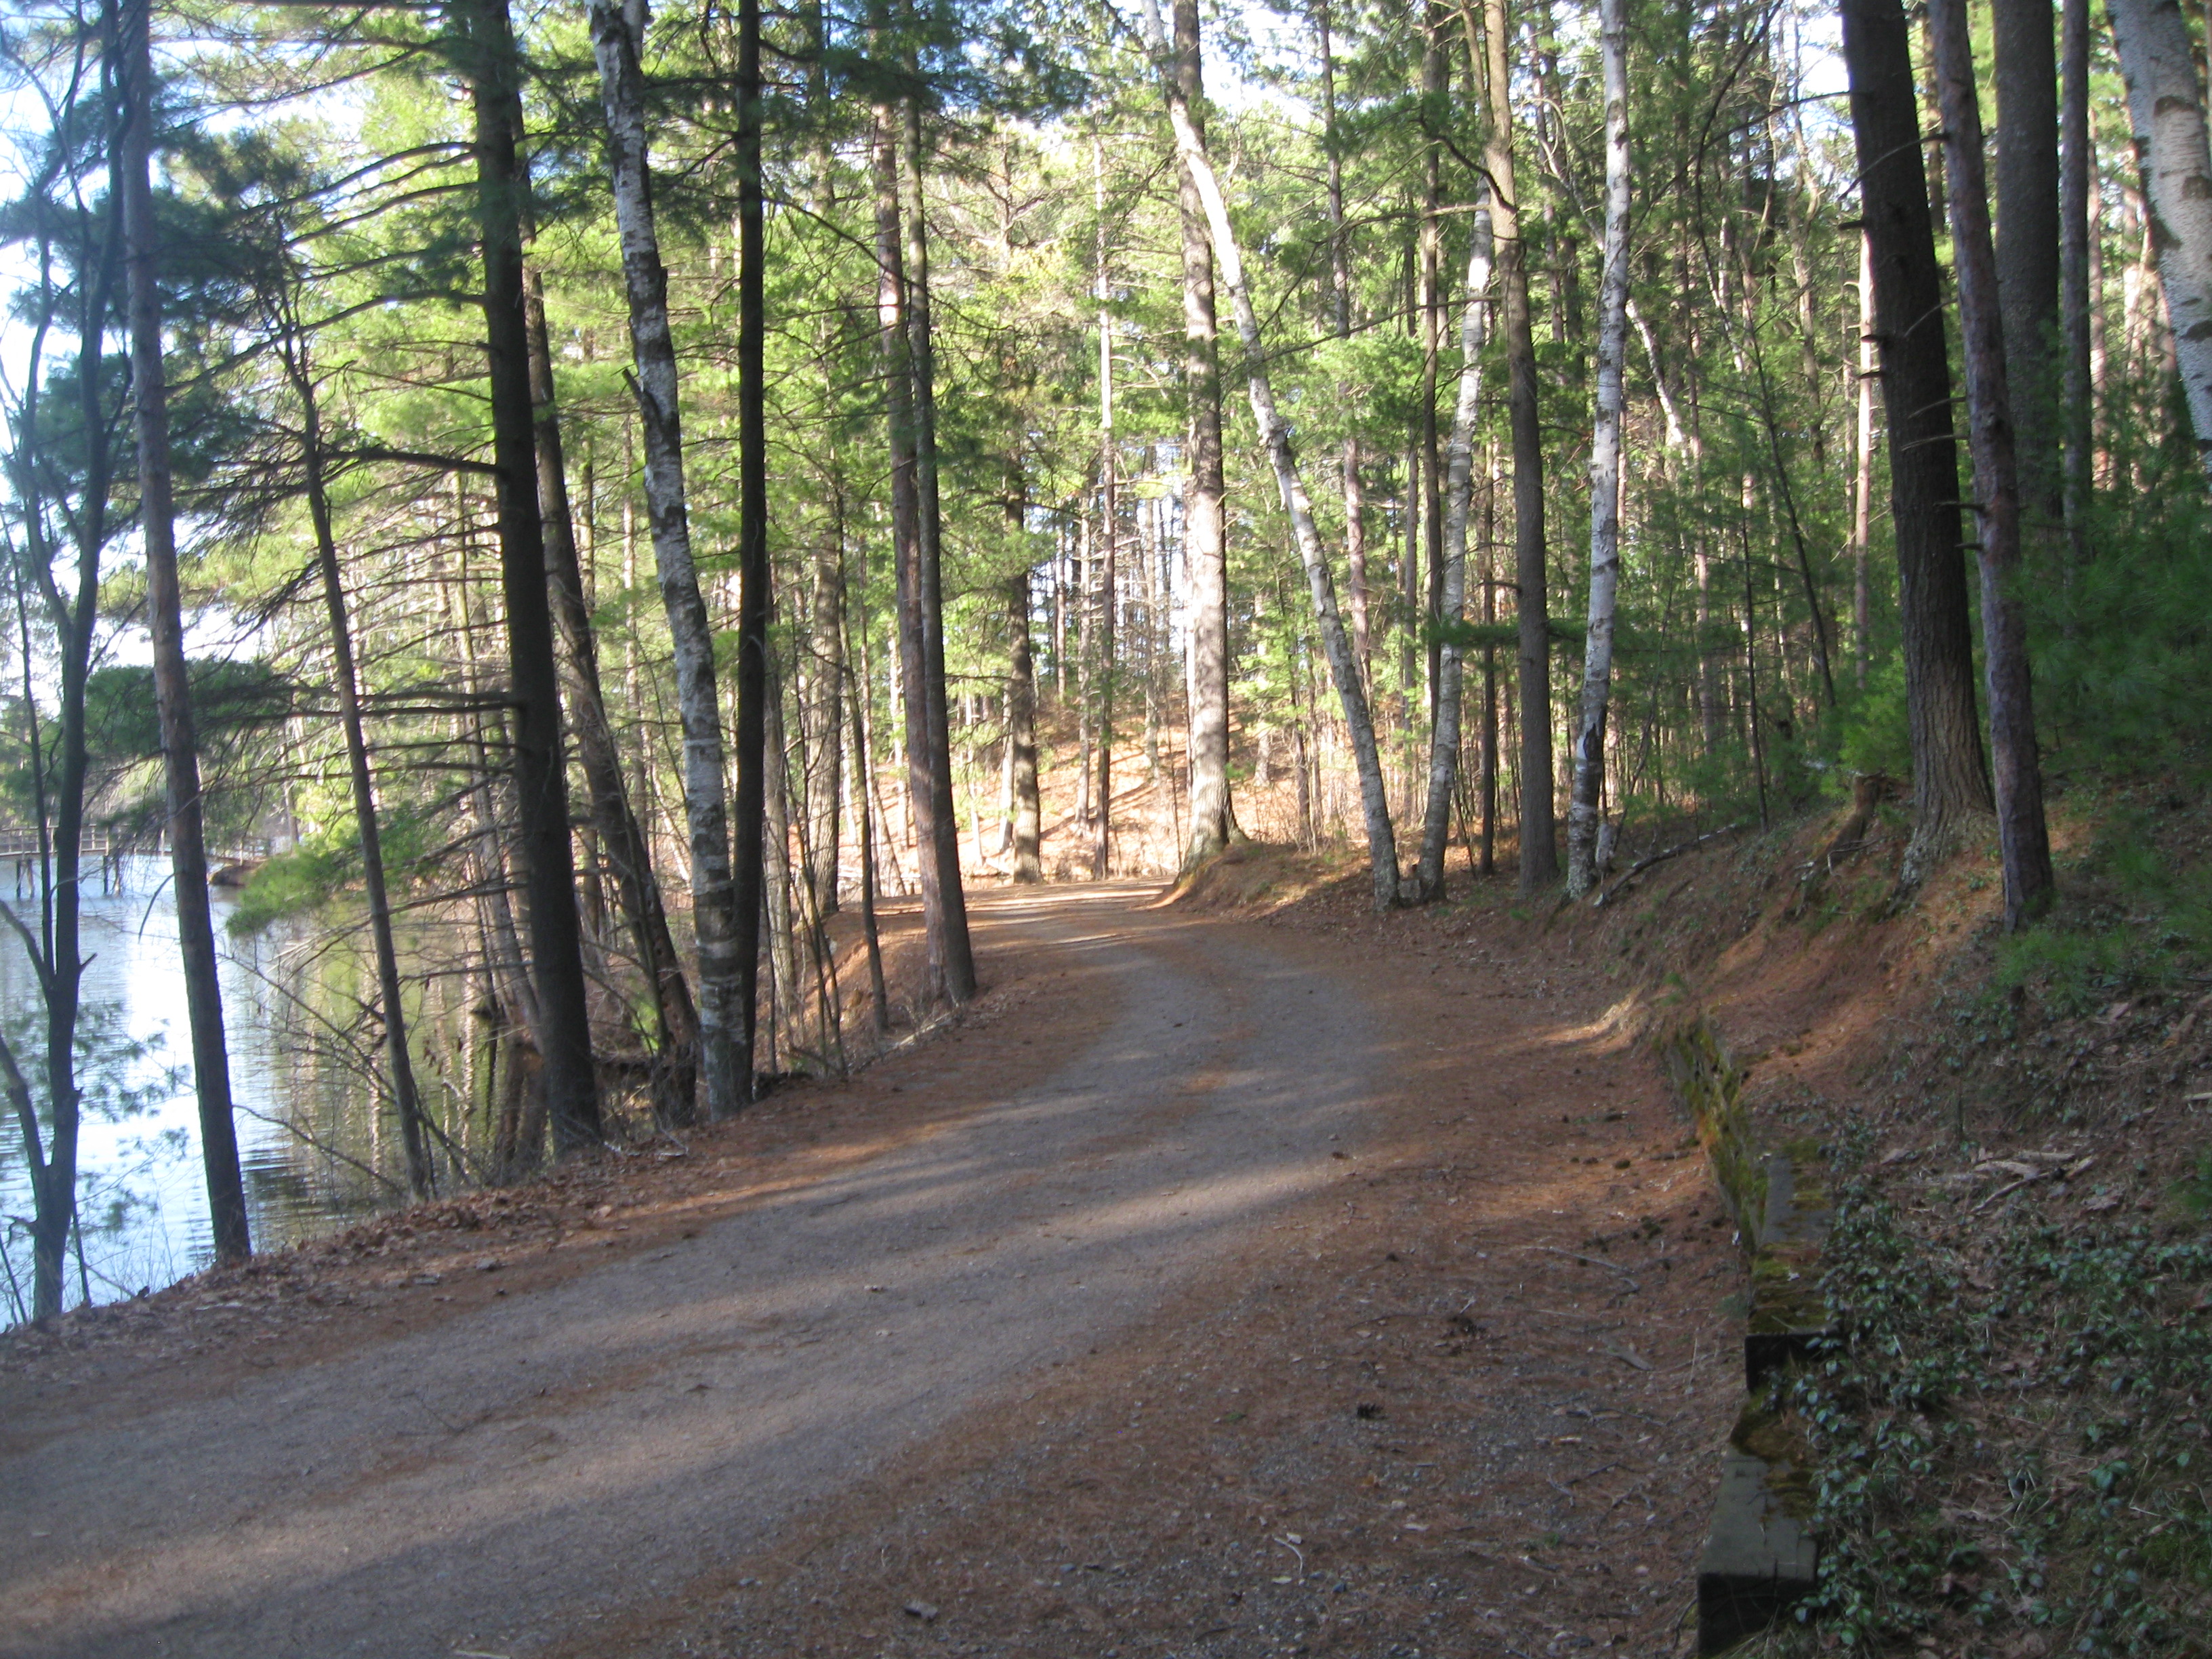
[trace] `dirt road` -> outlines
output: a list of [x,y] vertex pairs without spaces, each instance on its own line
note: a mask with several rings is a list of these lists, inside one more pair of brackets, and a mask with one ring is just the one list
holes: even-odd
[[[1634,1165],[1658,1156],[1649,1185],[1685,1212],[1703,1185],[1638,1060],[1586,1020],[1590,987],[1525,999],[1452,935],[1409,935],[1384,974],[1386,944],[1185,917],[1111,887],[981,898],[983,952],[1049,967],[1062,986],[973,1036],[921,1045],[852,1086],[887,1108],[902,1091],[971,1097],[929,1132],[760,1190],[659,1247],[488,1296],[385,1339],[325,1343],[208,1390],[150,1371],[99,1404],[8,1383],[0,1654],[49,1656],[507,1656],[721,1651],[1241,1652],[1352,1639],[1346,1651],[1506,1651],[1660,1639],[1705,1500],[1667,1490],[1669,1447],[1693,1489],[1728,1390],[1711,1289],[1673,1294],[1727,1259],[1701,1228],[1679,1243],[1644,1209],[1633,1261],[1584,1267]],[[1447,1449],[1398,1486],[1347,1464],[1425,1435]],[[1210,1459],[1226,1434],[1270,1490],[1256,1507]],[[1650,1466],[1597,1516],[1587,1449],[1615,1443],[1602,1486]],[[1383,1355],[1400,1339],[1420,1350],[1413,1398],[1394,1400]],[[1449,1581],[1404,1564],[1453,1536]],[[1554,1557],[1578,1547],[1607,1581],[1589,1589]],[[1447,1486],[1514,1535],[1443,1513]]]

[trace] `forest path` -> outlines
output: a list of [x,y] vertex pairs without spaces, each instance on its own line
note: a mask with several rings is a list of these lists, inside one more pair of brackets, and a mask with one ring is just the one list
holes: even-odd
[[1078,982],[999,1023],[998,1046],[1033,1051],[975,1067],[957,1041],[922,1045],[868,1074],[878,1092],[918,1082],[975,1091],[976,1109],[906,1144],[769,1193],[670,1246],[455,1312],[432,1326],[239,1378],[210,1398],[140,1387],[143,1407],[39,1428],[59,1407],[18,1400],[0,1481],[15,1525],[0,1559],[0,1654],[49,1656],[524,1655],[770,1544],[851,1485],[977,1411],[1005,1419],[1052,1369],[1107,1346],[1343,1172],[1377,1085],[1390,1075],[1383,1024],[1334,965],[1272,948],[1265,933],[1148,908],[1149,891],[1109,887],[979,895],[975,911],[988,975],[994,950],[1045,955]]

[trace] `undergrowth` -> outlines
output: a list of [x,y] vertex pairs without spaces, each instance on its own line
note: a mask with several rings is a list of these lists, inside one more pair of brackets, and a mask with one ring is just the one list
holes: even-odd
[[1958,1656],[2212,1656],[2212,1507],[2203,1486],[2211,1458],[2199,1407],[2212,1381],[2212,1246],[2192,1224],[2053,1218],[2039,1206],[1945,1231],[1908,1221],[1863,1161],[1842,1183],[1823,1291],[1840,1332],[1782,1385],[1779,1401],[1813,1455],[1814,1523],[1823,1545],[1819,1591],[1771,1644],[1783,1652],[1829,1648],[1869,1653],[1928,1647]]
[[2096,830],[2083,854],[2061,872],[2062,908],[2050,921],[2001,943],[1989,986],[1996,997],[2030,994],[2055,1018],[2081,1018],[2121,997],[2199,982],[2212,957],[2212,865],[2201,845],[2203,790],[2169,782],[2154,789],[2104,796]]

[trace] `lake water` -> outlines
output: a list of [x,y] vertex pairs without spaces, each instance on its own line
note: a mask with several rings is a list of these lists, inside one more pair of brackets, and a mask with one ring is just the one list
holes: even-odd
[[[88,1088],[136,1094],[120,1115],[88,1102],[82,1136],[80,1194],[83,1266],[70,1254],[67,1301],[108,1301],[164,1285],[207,1265],[211,1251],[173,898],[167,856],[125,858],[117,890],[100,892],[96,863],[82,902],[83,999],[101,1048],[83,1067]],[[264,1250],[326,1231],[392,1200],[388,1190],[335,1151],[318,1150],[290,1125],[374,1169],[387,1162],[380,1112],[357,1069],[329,1064],[301,1038],[304,981],[331,959],[316,949],[320,923],[283,923],[246,939],[229,934],[230,899],[216,889],[214,907],[237,1126],[254,1244]],[[0,1279],[0,1324],[17,1319],[29,1295],[29,1185],[19,1127],[11,1111],[0,1124],[0,1214],[6,1267],[16,1289]],[[43,1061],[43,1005],[23,943],[0,921],[0,1016],[27,1076]],[[35,928],[39,902],[30,894],[11,901],[18,915]],[[0,860],[0,897],[15,890],[14,860]]]

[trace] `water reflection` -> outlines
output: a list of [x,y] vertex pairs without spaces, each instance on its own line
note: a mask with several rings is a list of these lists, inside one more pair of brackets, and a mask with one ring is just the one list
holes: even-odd
[[[125,1097],[121,1113],[88,1108],[81,1149],[82,1267],[73,1249],[68,1266],[67,1302],[111,1300],[161,1285],[208,1264],[211,1253],[174,907],[166,855],[124,857],[113,890],[101,891],[95,865],[82,902],[83,997],[94,1026],[144,1049],[119,1061],[108,1044],[107,1093]],[[266,1250],[329,1230],[394,1197],[370,1172],[384,1164],[383,1118],[342,1026],[319,1016],[359,1011],[358,954],[318,921],[283,921],[250,938],[229,934],[230,897],[216,889],[214,908],[238,1133],[255,1244]],[[33,1201],[20,1131],[11,1113],[0,1124],[0,1204],[8,1271],[24,1304],[30,1295],[27,1223]],[[11,929],[0,932],[0,1018],[12,1035],[44,1018],[33,963]],[[43,1054],[35,1038],[17,1050],[27,1073]],[[35,927],[36,898],[15,900],[17,914]],[[0,895],[14,888],[13,860],[0,865]],[[21,1316],[18,1303],[0,1302],[0,1323]]]

